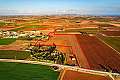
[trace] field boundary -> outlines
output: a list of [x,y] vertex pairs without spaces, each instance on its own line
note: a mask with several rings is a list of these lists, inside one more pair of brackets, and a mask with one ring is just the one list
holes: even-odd
[[120,55],[120,52],[118,51],[108,44],[103,40],[96,36],[99,40],[109,47]]

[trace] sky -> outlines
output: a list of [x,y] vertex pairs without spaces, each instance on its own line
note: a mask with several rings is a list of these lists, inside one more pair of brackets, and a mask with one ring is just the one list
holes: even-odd
[[120,0],[0,0],[0,15],[43,15],[60,14],[72,14],[89,15],[120,15]]

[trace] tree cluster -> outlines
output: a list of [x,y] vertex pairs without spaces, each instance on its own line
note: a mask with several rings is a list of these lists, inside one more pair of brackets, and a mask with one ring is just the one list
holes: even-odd
[[55,63],[60,64],[64,64],[65,59],[65,55],[61,52],[57,50],[55,45],[53,46],[34,46],[30,49],[32,57],[38,60],[49,60],[54,62]]

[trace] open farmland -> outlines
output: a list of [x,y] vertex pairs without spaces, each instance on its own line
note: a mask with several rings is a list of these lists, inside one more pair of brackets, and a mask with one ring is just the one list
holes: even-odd
[[76,35],[76,37],[78,41],[80,47],[85,56],[90,67],[91,68],[87,67],[90,69],[99,70],[110,71],[112,70],[114,72],[120,73],[120,62],[119,64],[120,58],[120,54],[119,54],[115,51],[100,41],[95,36],[81,35]]
[[57,49],[65,54],[66,58],[66,60],[65,64],[72,65],[78,65],[76,61],[76,59],[74,60],[71,59],[76,57],[74,55],[73,53],[75,52],[73,52],[71,42],[69,40],[72,36],[69,34],[57,34],[57,33],[52,37],[50,37],[47,41],[33,40],[30,42],[34,45],[37,44],[35,45],[48,46],[53,46],[53,44],[55,44]]
[[9,50],[0,50],[0,58],[3,59],[15,59],[19,60],[20,58],[20,60],[27,59],[29,58],[31,54],[30,53],[30,52],[23,51],[19,51]]
[[35,30],[39,30],[37,29],[41,28],[39,29],[46,28],[45,26],[35,25],[27,25],[29,26],[19,27],[21,28],[12,29],[12,31],[16,31],[25,30],[32,30],[30,31]]
[[50,67],[36,64],[37,65],[33,64],[29,64],[15,63],[1,62],[0,63],[0,79],[3,80],[57,80],[59,73],[52,70]]
[[16,41],[16,39],[14,38],[2,38],[4,39],[0,39],[0,45],[7,45],[12,43]]
[[106,37],[102,36],[104,37],[99,37],[109,45],[115,49],[120,52],[120,37]]
[[90,34],[94,34],[98,32],[99,29],[97,28],[77,28],[71,29],[69,28],[64,31],[65,32],[81,32]]
[[[97,35],[101,35],[106,38],[102,39],[114,48],[119,51],[120,50],[119,41],[120,43],[118,27],[110,25],[109,26],[110,22],[109,20],[104,22],[102,18],[100,22],[94,19],[98,17],[91,17],[59,16],[25,16],[27,17],[21,16],[17,16],[15,20],[14,17],[7,18],[9,19],[7,20],[3,18],[1,20],[8,23],[9,22],[14,23],[16,24],[5,25],[5,22],[0,24],[5,26],[0,27],[1,31],[1,37],[7,39],[0,39],[0,58],[3,59],[26,60],[24,61],[31,60],[29,61],[35,60],[39,62],[51,63],[51,64],[55,63],[59,65],[70,67],[70,70],[65,70],[65,68],[62,70],[66,72],[64,73],[60,73],[63,75],[62,80],[93,80],[112,80],[107,76],[102,76],[96,75],[97,73],[94,75],[94,71],[98,72],[99,73],[101,72],[120,73],[120,54],[119,54],[111,48],[101,41],[99,39]],[[49,72],[51,69],[44,70],[44,68],[40,66],[37,70],[32,69],[32,66],[28,67],[29,68],[31,72],[24,67],[18,67],[24,69],[18,69],[21,71],[25,71],[23,72],[15,71],[16,70],[17,66],[13,66],[12,68],[15,68],[15,70],[11,69],[11,67],[9,68],[14,71],[13,72],[11,71],[7,71],[13,74],[7,74],[9,73],[4,73],[2,78],[1,76],[2,72],[0,73],[0,78],[3,79],[4,75],[11,76],[12,76],[11,80],[19,78],[25,80],[32,80],[30,79],[36,80],[40,79],[41,80],[56,80],[59,74],[59,72],[55,72],[53,70],[53,73]],[[77,68],[83,69],[87,72],[87,71],[91,70],[90,75],[89,73],[80,72]],[[5,35],[6,31],[2,30],[2,28],[10,31],[7,31],[9,35]],[[55,70],[61,71],[62,66]],[[57,66],[53,66],[54,68],[58,68],[59,67]],[[14,64],[20,66],[22,66],[17,63]],[[9,66],[10,63],[5,63]],[[25,79],[20,77],[25,77],[27,77]],[[102,34],[106,34],[107,36],[102,35]],[[5,37],[9,37],[11,39],[9,39]],[[73,70],[74,67],[75,71],[70,71]],[[20,76],[18,76],[20,72],[21,73]],[[13,37],[11,34],[14,33]],[[38,75],[36,76],[34,78],[34,75]],[[15,77],[13,76],[11,75],[15,75]],[[2,66],[3,64],[0,63]],[[54,74],[55,73],[55,75],[51,75]],[[8,80],[8,78],[5,79]],[[94,36],[96,35],[97,37]],[[113,37],[108,37],[111,36]],[[15,37],[16,39],[13,38]],[[37,66],[39,65],[34,65]],[[26,74],[29,73],[31,74]],[[1,70],[2,71],[2,67]]]
[[[89,66],[89,65],[85,56],[83,52],[82,52],[78,42],[75,34],[68,34],[70,33],[66,34],[60,34],[62,33],[58,34],[55,34],[55,35],[60,37],[61,35],[62,37],[67,39],[67,43],[70,47],[71,45],[72,52],[70,53],[74,55],[77,62],[77,65],[81,67],[88,68]],[[80,34],[79,32],[78,36]]]
[[[11,38],[11,39],[10,38],[5,38],[5,40],[4,41],[3,40],[1,41],[0,50],[16,50],[16,51],[22,51],[25,50],[26,47],[28,47],[26,45],[29,45],[24,40],[16,40],[15,38]],[[14,41],[14,42],[11,42],[11,41]],[[7,44],[8,42],[9,44]],[[6,44],[5,41],[6,41]],[[11,43],[10,42],[11,42]],[[4,43],[4,44],[3,43]]]

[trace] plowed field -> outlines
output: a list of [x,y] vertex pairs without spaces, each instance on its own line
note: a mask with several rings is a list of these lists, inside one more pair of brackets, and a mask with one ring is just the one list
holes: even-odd
[[120,54],[119,54],[115,51],[102,42],[97,38],[95,36],[81,35],[76,35],[76,37],[78,41],[79,45],[87,60],[90,67],[90,69],[99,70],[103,70],[107,71],[112,70],[113,72],[117,72],[120,73],[120,61],[119,63],[120,59]]

